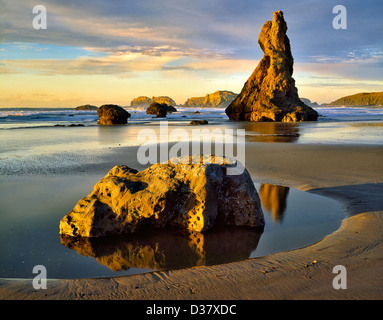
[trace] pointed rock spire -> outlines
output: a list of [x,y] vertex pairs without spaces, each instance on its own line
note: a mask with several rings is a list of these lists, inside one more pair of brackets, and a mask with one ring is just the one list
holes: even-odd
[[298,95],[298,91],[295,85],[295,81],[292,77],[293,71],[293,58],[291,53],[290,42],[286,34],[287,29],[287,25],[284,19],[282,11],[277,11],[273,13],[273,20],[265,22],[260,33],[258,43],[265,54],[237,97],[225,110],[231,120],[266,121],[280,121],[284,122],[313,121],[317,120],[318,116],[316,111],[302,102]]

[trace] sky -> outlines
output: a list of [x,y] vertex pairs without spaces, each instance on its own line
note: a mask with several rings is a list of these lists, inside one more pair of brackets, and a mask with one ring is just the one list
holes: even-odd
[[[264,54],[258,44],[258,37],[264,21],[272,20],[273,11],[282,10],[288,27],[287,34],[290,40],[294,63],[294,76],[299,96],[321,103],[330,102],[343,96],[361,92],[383,91],[383,0],[315,0],[192,0],[46,0],[0,0],[0,108],[25,107],[73,107],[84,104],[102,105],[108,103],[129,106],[132,99],[139,96],[170,96],[180,105],[190,97],[201,96],[220,90],[229,90],[238,94]],[[342,4],[347,9],[347,29],[334,29],[332,20],[338,15],[333,13],[334,5]],[[47,29],[34,29],[32,23],[37,14],[31,11],[36,4],[45,6],[47,14]]]

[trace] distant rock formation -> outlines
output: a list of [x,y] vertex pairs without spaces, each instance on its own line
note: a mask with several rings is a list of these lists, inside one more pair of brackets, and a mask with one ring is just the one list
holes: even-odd
[[332,102],[327,105],[342,106],[382,106],[383,104],[383,92],[371,92],[369,93],[360,93],[348,96],[343,97]]
[[317,120],[318,116],[317,112],[310,107],[304,104],[299,98],[297,89],[295,86],[295,81],[292,77],[293,71],[293,58],[291,52],[289,39],[286,34],[287,26],[282,11],[277,11],[273,13],[273,20],[265,22],[260,33],[258,43],[265,54],[250,77],[245,84],[241,92],[231,104],[226,109],[226,113],[231,120],[266,121],[281,121],[285,122],[308,121],[312,121]]
[[134,98],[131,102],[130,106],[132,107],[136,107],[138,106],[142,107],[146,107],[150,105],[152,103],[150,98],[145,96],[139,96],[141,97]]
[[97,110],[98,108],[98,107],[93,105],[87,104],[85,105],[79,106],[74,108],[73,110]]
[[164,103],[161,104],[161,103],[154,102],[147,108],[146,113],[149,115],[157,115],[157,117],[166,117],[167,113],[177,112],[177,109]]
[[174,158],[167,162],[155,164],[140,172],[123,165],[112,168],[105,177],[98,182],[91,193],[79,201],[71,212],[62,218],[59,229],[61,234],[77,237],[94,237],[135,232],[146,226],[163,227],[174,227],[184,230],[203,232],[211,229],[216,222],[229,225],[248,226],[264,226],[264,218],[259,197],[249,173],[245,168],[241,174],[235,175],[226,174],[228,167],[236,167],[236,162],[229,159],[210,155],[205,157],[195,156],[179,158]]
[[60,124],[56,124],[52,126],[57,127],[85,127],[85,125],[83,124],[76,124],[64,125]]
[[230,91],[224,91],[217,91],[211,94],[207,94],[206,96],[202,97],[196,97],[190,98],[185,102],[184,106],[187,107],[195,107],[202,108],[207,107],[222,108],[226,108],[234,99],[238,95]]
[[300,98],[304,104],[305,104],[310,107],[316,107],[320,105],[316,102],[311,102],[311,100],[306,98]]
[[97,113],[100,118],[99,120],[99,124],[102,125],[110,125],[125,124],[127,123],[127,119],[131,116],[129,112],[126,111],[126,110],[119,106],[111,104],[107,104],[109,105],[104,105],[97,109]]
[[146,108],[155,102],[162,104],[166,104],[170,106],[174,106],[177,104],[176,103],[172,98],[165,96],[154,97],[150,98],[145,96],[141,96],[136,98],[131,101],[131,107],[139,107]]

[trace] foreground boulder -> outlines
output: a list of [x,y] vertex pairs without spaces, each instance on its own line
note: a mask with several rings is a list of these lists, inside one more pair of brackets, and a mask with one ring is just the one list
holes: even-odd
[[226,175],[227,167],[236,167],[235,162],[226,158],[211,156],[193,156],[172,159],[164,163],[158,163],[140,172],[123,165],[112,168],[107,175],[95,185],[92,193],[80,200],[71,212],[64,216],[60,223],[60,234],[72,236],[94,237],[136,232],[141,228],[146,226],[163,227],[175,227],[180,229],[201,232],[211,229],[215,223],[243,226],[264,226],[264,219],[259,197],[251,178],[246,169],[240,175]]
[[126,124],[128,119],[131,115],[126,110],[119,106],[111,104],[107,104],[109,105],[104,105],[97,109],[97,113],[100,118],[99,120],[99,124],[102,125],[109,125]]
[[273,20],[265,23],[262,28],[258,42],[261,48],[264,53],[263,57],[250,77],[245,84],[241,92],[227,108],[225,111],[231,120],[266,121],[299,122],[297,121],[315,121],[318,117],[318,113],[313,109],[302,102],[299,98],[297,89],[295,86],[295,81],[292,77],[293,71],[293,58],[291,52],[289,39],[286,34],[287,26],[282,11],[273,12]]

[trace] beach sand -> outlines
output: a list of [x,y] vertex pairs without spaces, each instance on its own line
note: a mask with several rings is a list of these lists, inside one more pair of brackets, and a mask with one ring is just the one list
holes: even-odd
[[[110,278],[70,280],[60,280],[48,279],[46,290],[35,290],[32,286],[32,280],[0,279],[0,299],[218,299],[383,299],[383,147],[364,145],[331,145],[268,143],[248,143],[246,147],[246,167],[257,182],[288,186],[336,199],[341,204],[346,216],[339,230],[327,236],[319,242],[304,248],[243,261],[206,267],[200,267]],[[143,169],[139,164],[134,165],[137,148],[116,148],[113,157],[105,158],[105,162],[88,170],[108,170],[116,164],[123,164],[130,158],[129,165],[138,169]],[[334,289],[333,284],[334,277],[333,268],[338,265],[344,266],[347,271],[347,289]]]

